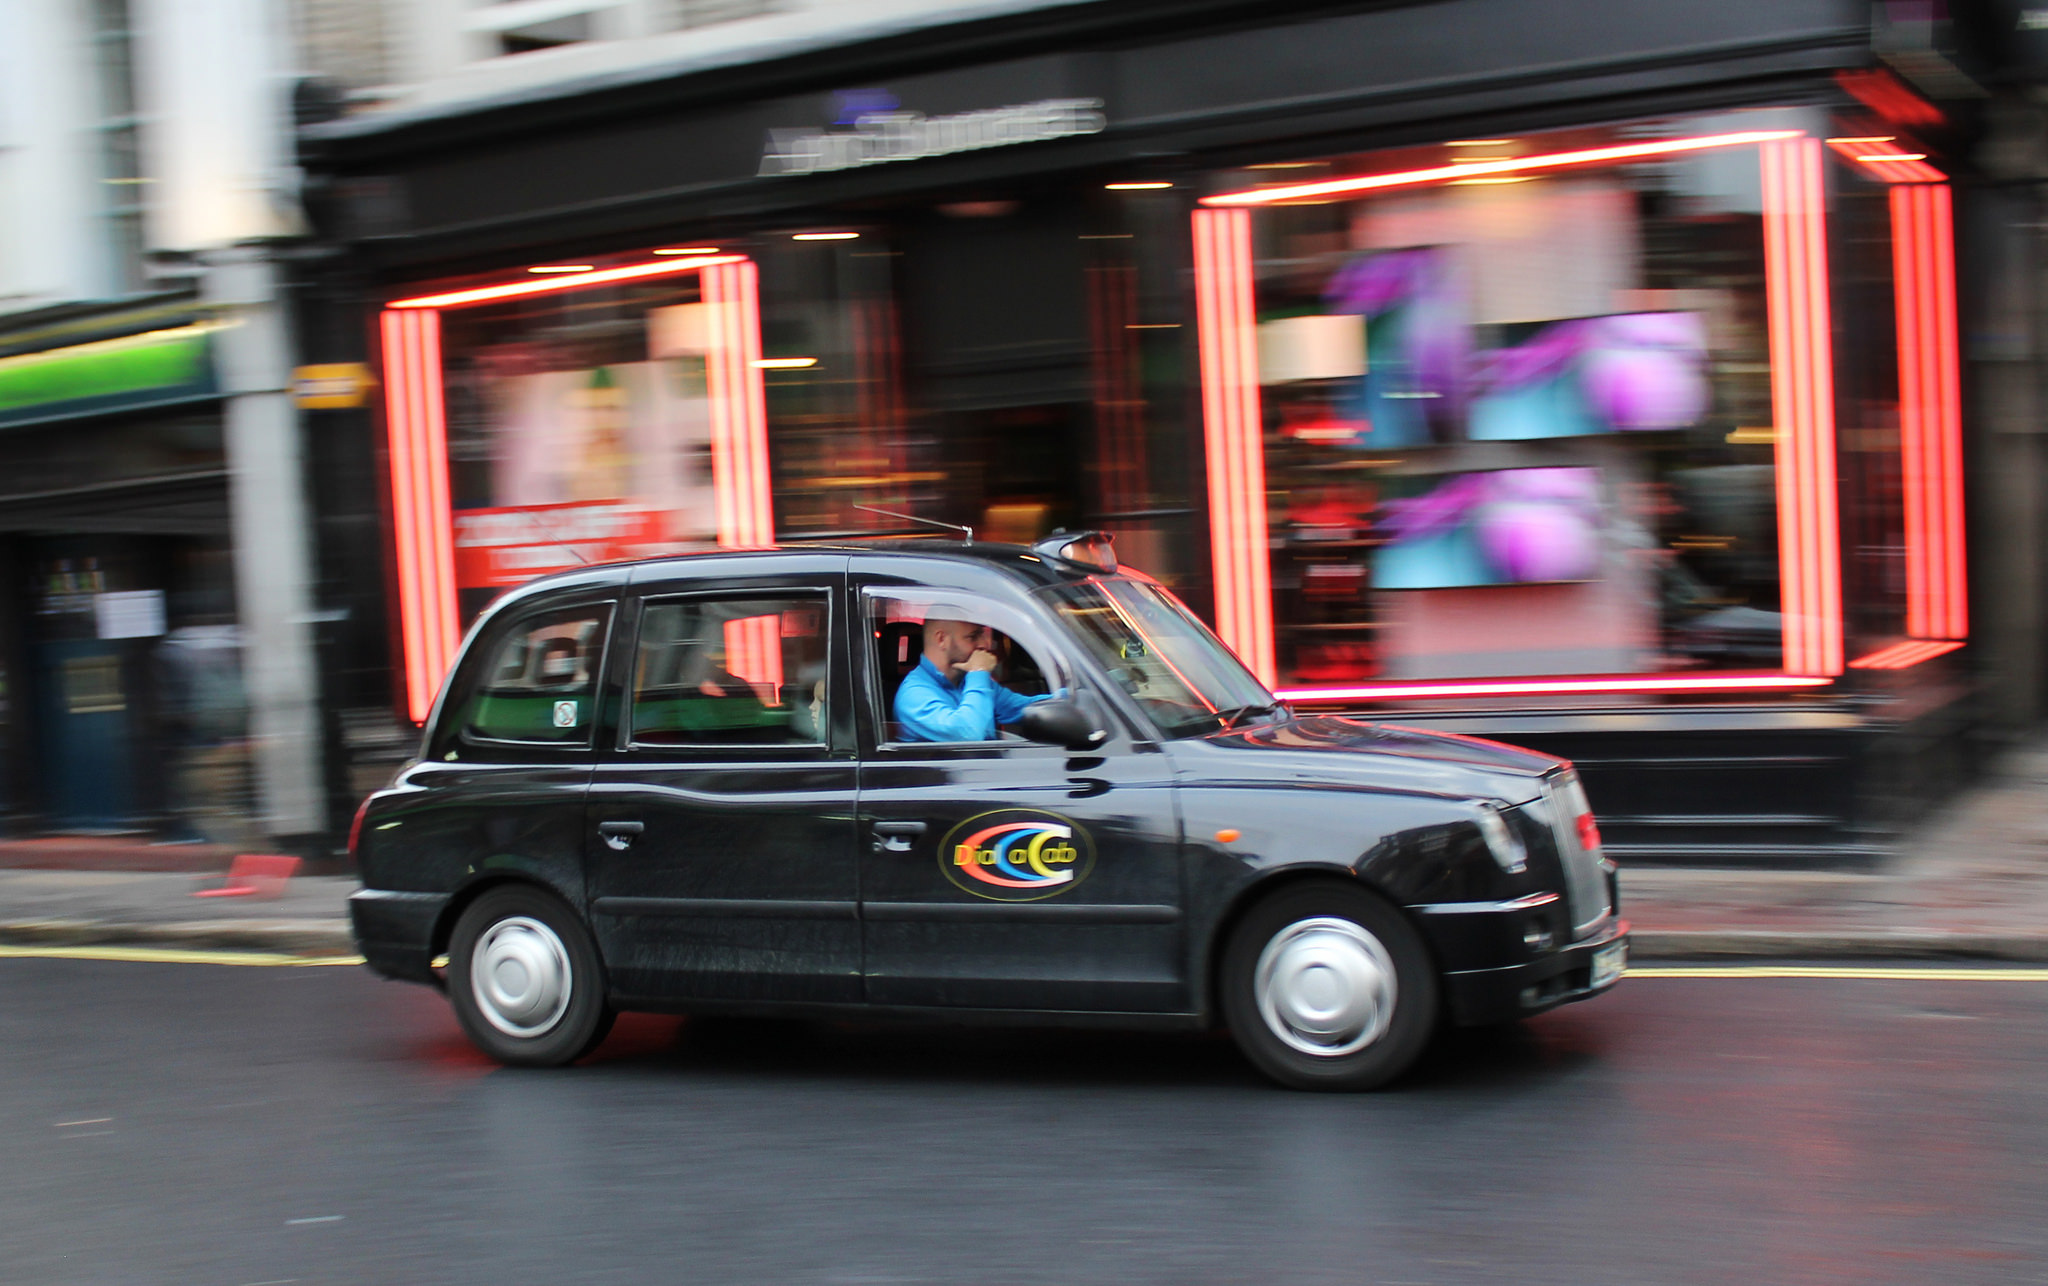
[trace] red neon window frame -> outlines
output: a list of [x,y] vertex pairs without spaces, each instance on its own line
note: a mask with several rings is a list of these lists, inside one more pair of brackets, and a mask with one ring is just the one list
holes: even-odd
[[[1831,334],[1821,142],[1797,130],[1777,130],[1623,145],[1455,166],[1255,189],[1206,197],[1195,215],[1195,266],[1219,633],[1271,683],[1273,644],[1257,370],[1247,379],[1235,355],[1253,340],[1248,231],[1220,235],[1217,219],[1253,206],[1451,182],[1479,174],[1545,170],[1716,148],[1757,147],[1763,184],[1767,308],[1771,344],[1784,653],[1783,672],[1511,677],[1282,689],[1280,695],[1295,699],[1365,700],[1433,696],[1505,696],[1573,693],[1758,691],[1825,687],[1844,671]],[[1230,467],[1242,457],[1247,433],[1262,457],[1258,471]],[[1960,534],[1952,552],[1944,545],[1938,563],[1961,574]],[[1952,301],[1945,360],[1955,360]],[[1939,366],[1942,337],[1938,321],[1931,342]],[[1919,172],[1886,162],[1900,179]],[[1952,513],[1960,524],[1959,482]]]
[[[702,274],[705,302],[713,307],[712,352],[706,360],[714,423],[713,478],[719,545],[765,545],[774,539],[766,441],[765,398],[759,360],[758,269],[745,255],[664,259],[581,273],[519,278],[487,285],[392,300],[380,317],[388,453],[406,713],[414,723],[423,723],[459,647],[459,612],[456,593],[440,340],[442,311],[518,298],[694,272]],[[765,684],[781,684],[780,644],[773,621],[743,629],[731,647],[735,672]]]
[[1859,171],[1890,185],[1907,584],[1907,630],[1909,638],[1960,640],[1968,638],[1967,582],[1962,491],[1960,388],[1956,312],[1952,196],[1944,174],[1918,156],[1920,146],[1901,136],[1829,137],[1827,146],[1859,166]]
[[1947,183],[1901,184],[1891,188],[1902,457],[1906,516],[1907,632],[1913,638],[1961,640],[1969,637],[1962,486],[1961,427],[1951,192]]

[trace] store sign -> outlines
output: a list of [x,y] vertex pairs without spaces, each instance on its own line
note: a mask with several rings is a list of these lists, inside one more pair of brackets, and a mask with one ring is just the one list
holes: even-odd
[[103,640],[152,637],[166,634],[165,594],[160,588],[135,591],[104,592],[94,595],[93,602],[97,637]]
[[1048,100],[932,118],[915,111],[882,111],[859,116],[851,130],[833,131],[772,130],[758,173],[764,177],[816,173],[1099,133],[1106,127],[1102,100],[1094,98]]
[[189,325],[0,359],[0,425],[60,416],[117,410],[215,392],[210,335],[217,327],[209,322]]
[[296,403],[301,409],[343,409],[361,407],[377,383],[366,363],[354,362],[306,365],[293,368],[293,390]]
[[454,567],[459,588],[499,588],[517,585],[541,575],[587,565],[628,560],[658,552],[663,540],[664,511],[621,500],[454,511],[453,516]]

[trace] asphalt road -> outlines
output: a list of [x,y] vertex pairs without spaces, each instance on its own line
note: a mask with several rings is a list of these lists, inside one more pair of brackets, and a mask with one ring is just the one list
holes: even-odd
[[952,1283],[1573,1283],[2048,1283],[2048,981],[1629,979],[1611,995],[1510,1029],[1454,1036],[1392,1092],[1324,1097],[1269,1088],[1222,1041],[1064,1033],[914,1031],[628,1017],[593,1061],[565,1072],[503,1071],[472,1054],[439,995],[348,970],[0,958],[0,1279],[10,1283]]

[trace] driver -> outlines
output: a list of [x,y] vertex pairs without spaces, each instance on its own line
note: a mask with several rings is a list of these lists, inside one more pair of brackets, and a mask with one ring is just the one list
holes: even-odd
[[996,682],[992,672],[997,665],[992,628],[982,624],[932,615],[923,622],[923,654],[917,667],[901,681],[894,700],[894,713],[904,740],[942,742],[995,740],[999,724],[1016,722],[1025,707],[1049,697],[1020,695]]

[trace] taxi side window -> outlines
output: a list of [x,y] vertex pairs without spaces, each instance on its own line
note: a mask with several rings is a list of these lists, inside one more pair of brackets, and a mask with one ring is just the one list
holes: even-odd
[[565,747],[589,745],[596,712],[596,695],[610,605],[595,605],[555,612],[522,621],[501,637],[463,694],[455,726],[465,740],[534,743]]
[[1022,697],[1049,694],[1066,681],[1056,669],[1044,663],[1023,640],[1036,635],[1021,613],[1010,607],[971,594],[934,590],[869,590],[865,597],[879,719],[884,742],[900,742],[909,739],[894,716],[895,697],[902,683],[924,658],[924,623],[927,618],[960,619],[988,627],[988,646],[998,659],[994,677],[1001,686]]
[[825,740],[828,641],[826,600],[823,596],[797,595],[772,597],[651,600],[643,610],[632,680],[631,741],[640,746],[717,745],[818,745]]

